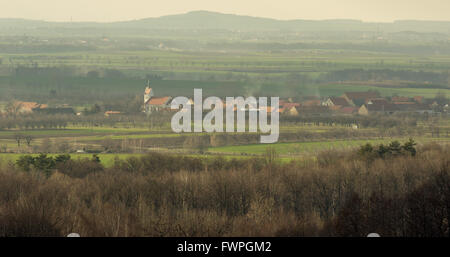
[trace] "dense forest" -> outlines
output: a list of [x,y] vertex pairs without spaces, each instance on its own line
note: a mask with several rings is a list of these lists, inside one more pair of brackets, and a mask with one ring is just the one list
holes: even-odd
[[264,157],[245,160],[217,158],[207,159],[171,156],[157,153],[116,161],[112,168],[105,168],[95,155],[90,159],[72,160],[69,155],[50,157],[43,154],[36,157],[24,156],[14,164],[2,163],[0,175],[0,236],[61,236],[75,231],[84,236],[364,236],[374,231],[384,236],[435,237],[449,236],[449,206],[450,202],[449,149],[433,143],[417,148],[413,140],[402,144],[395,142],[378,146],[366,145],[352,152],[323,152],[317,156],[317,162],[300,162],[280,163],[276,153],[269,149]]

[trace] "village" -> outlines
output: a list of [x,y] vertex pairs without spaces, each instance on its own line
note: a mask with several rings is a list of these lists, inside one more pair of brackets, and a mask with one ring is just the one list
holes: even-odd
[[[449,113],[449,103],[445,96],[440,98],[427,99],[422,96],[407,97],[403,96],[381,96],[379,92],[373,91],[357,91],[353,92],[346,92],[340,96],[330,96],[326,97],[310,96],[284,98],[279,100],[279,114],[283,116],[297,116],[301,114],[324,115],[358,115],[367,116],[373,114],[377,114],[412,113],[428,114]],[[36,113],[41,114],[71,114],[79,116],[88,114],[88,111],[78,111],[74,108],[66,104],[53,106],[43,103],[20,101],[14,101],[0,108],[0,116]],[[154,89],[147,85],[144,91],[142,112],[148,115],[154,113],[171,111],[170,106],[174,96],[156,96]],[[117,115],[123,115],[128,113],[118,110],[104,110],[103,114],[107,117]],[[251,106],[247,105],[244,111],[255,110],[261,110],[256,106]],[[189,98],[187,104],[194,104],[193,98]],[[272,108],[268,106],[266,111],[270,114]],[[222,104],[222,108],[226,108],[226,104]],[[215,103],[206,103],[204,104],[215,105]]]
[[[330,96],[325,98],[321,98],[316,96],[306,96],[301,99],[289,98],[279,100],[279,107],[278,111],[281,115],[290,116],[297,116],[302,113],[320,115],[330,114],[341,115],[363,115],[365,116],[373,114],[392,114],[402,112],[425,113],[429,114],[438,113],[447,113],[450,111],[448,101],[445,97],[441,99],[426,99],[422,96],[406,97],[401,96],[383,97],[377,92],[370,91],[364,92],[346,92],[341,96]],[[144,112],[149,115],[154,112],[169,111],[172,98],[171,96],[162,96],[155,97],[153,89],[147,86],[144,92]],[[245,111],[260,110],[257,106],[246,106]],[[194,102],[192,98],[189,98],[187,103],[192,105]],[[108,115],[112,113],[118,114],[118,112],[110,111],[104,114]],[[266,107],[269,115],[271,111],[270,107]],[[222,108],[226,108],[226,104],[222,104]],[[215,103],[204,103],[210,105]]]

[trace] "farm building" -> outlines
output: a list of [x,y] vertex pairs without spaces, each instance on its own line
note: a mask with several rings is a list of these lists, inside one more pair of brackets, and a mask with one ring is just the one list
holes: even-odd
[[75,112],[73,108],[67,107],[56,107],[54,108],[41,108],[33,109],[33,111],[37,113],[48,114],[53,114],[51,115],[58,114],[74,114]]
[[114,115],[118,115],[122,113],[119,111],[106,111],[104,114],[106,117],[112,116]]
[[12,104],[12,107],[16,113],[30,113],[39,109],[44,109],[48,107],[48,105],[44,104],[39,104],[35,102],[27,102],[17,101]]
[[342,97],[352,106],[360,106],[365,103],[367,99],[374,99],[379,98],[379,94],[376,92],[366,91],[368,92],[346,92]]
[[285,107],[284,114],[291,116],[298,116],[299,114],[299,112],[296,106],[292,106],[288,107]]
[[358,112],[358,108],[357,107],[347,106],[348,107],[343,107],[337,110],[337,112],[341,114],[350,115],[354,114]]
[[149,114],[154,111],[159,111],[170,108],[170,104],[171,98],[170,96],[166,96],[164,97],[153,97],[146,102],[145,105],[145,111],[148,115]]
[[387,103],[389,104],[365,104],[360,107],[358,111],[358,114],[363,115],[368,115],[372,113],[379,113],[390,114],[398,112],[404,112],[431,113],[431,108],[425,105],[413,103],[409,104]]
[[341,97],[330,97],[322,104],[325,106],[331,107],[335,106],[339,106],[344,107],[350,106],[350,105],[345,98]]
[[383,98],[376,98],[372,99],[367,99],[365,103],[366,104],[370,104],[385,105],[389,103],[389,101],[387,99]]

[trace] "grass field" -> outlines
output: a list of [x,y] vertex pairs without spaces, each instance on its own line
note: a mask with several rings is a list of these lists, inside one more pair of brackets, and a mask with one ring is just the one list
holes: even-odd
[[[265,153],[268,148],[273,148],[279,155],[291,156],[317,153],[326,150],[348,150],[369,143],[374,145],[379,144],[385,144],[395,140],[402,142],[407,141],[409,138],[395,138],[393,139],[382,139],[360,140],[351,140],[329,141],[310,142],[292,143],[278,143],[269,145],[263,144],[258,144],[234,146],[217,147],[209,148],[208,151],[216,153],[241,154],[247,154],[260,155]],[[419,143],[424,143],[432,141],[445,142],[450,142],[450,138],[438,139],[424,138],[415,139],[415,141]]]
[[378,53],[366,51],[358,51],[342,49],[322,49],[318,50],[311,49],[307,50],[298,50],[285,53],[281,52],[242,52],[234,53],[178,51],[151,50],[143,51],[120,51],[114,50],[94,52],[52,53],[30,54],[4,54],[5,61],[2,66],[27,65],[34,62],[40,66],[65,65],[74,66],[116,68],[128,70],[147,68],[148,70],[159,71],[192,73],[196,72],[214,74],[239,70],[240,73],[269,73],[273,74],[291,72],[309,72],[319,70],[329,71],[330,70],[360,68],[403,68],[413,70],[445,70],[450,68],[450,56],[436,55],[424,57],[420,55],[408,55],[396,53]]
[[[334,149],[335,150],[350,150],[365,144],[370,143],[374,145],[381,144],[385,144],[397,139],[401,142],[407,141],[409,138],[395,138],[393,139],[352,140],[330,141],[291,143],[278,143],[269,145],[261,144],[234,146],[218,147],[208,148],[208,155],[202,154],[188,154],[185,156],[203,158],[214,158],[220,155],[227,159],[238,158],[249,158],[253,156],[263,155],[268,148],[273,148],[280,156],[280,160],[283,162],[288,162],[302,156],[315,154],[321,151]],[[146,154],[98,154],[102,164],[106,167],[113,166],[115,158],[118,158],[123,160],[132,157],[138,157]],[[18,158],[25,154],[4,154],[0,154],[0,163],[15,162]],[[419,138],[414,140],[420,144],[435,141],[442,143],[450,143],[450,138],[433,139],[429,138]],[[72,159],[92,158],[92,154],[71,154]],[[55,156],[58,154],[48,154],[48,156]],[[32,154],[32,156],[36,156],[39,154]]]
[[19,130],[14,130],[0,131],[0,138],[10,137],[16,135],[14,134],[20,133],[29,135],[34,136],[55,136],[76,135],[104,134],[130,133],[148,132],[148,129],[140,128],[132,128],[128,129],[124,128],[108,128],[104,127],[100,128],[95,127],[85,128],[79,128],[69,127],[65,129],[45,129],[25,130],[17,131]]

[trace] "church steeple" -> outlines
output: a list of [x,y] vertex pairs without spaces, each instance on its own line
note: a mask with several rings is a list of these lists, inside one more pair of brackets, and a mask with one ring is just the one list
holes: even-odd
[[147,80],[147,85],[144,92],[144,104],[148,102],[154,94],[153,93],[152,87],[151,89],[150,86],[150,82],[151,81]]

